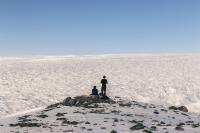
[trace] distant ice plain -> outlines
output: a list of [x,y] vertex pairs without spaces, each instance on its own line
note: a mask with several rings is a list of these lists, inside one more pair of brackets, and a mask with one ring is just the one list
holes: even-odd
[[184,105],[188,107],[191,112],[199,112],[200,108],[200,54],[133,54],[125,55],[121,55],[88,55],[78,56],[74,55],[64,56],[36,56],[0,57],[0,112],[1,116],[49,105],[49,104],[60,101],[69,96],[86,95],[90,94],[91,90],[94,85],[96,85],[100,91],[100,81],[103,75],[106,75],[109,83],[108,88],[108,95],[112,97],[118,96],[137,101],[165,105]]

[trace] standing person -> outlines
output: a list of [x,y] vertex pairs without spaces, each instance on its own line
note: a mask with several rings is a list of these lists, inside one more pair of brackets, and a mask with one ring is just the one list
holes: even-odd
[[106,76],[103,76],[103,79],[101,81],[102,86],[101,91],[102,95],[106,96],[106,90],[107,86],[105,86],[109,83],[108,82],[106,78]]

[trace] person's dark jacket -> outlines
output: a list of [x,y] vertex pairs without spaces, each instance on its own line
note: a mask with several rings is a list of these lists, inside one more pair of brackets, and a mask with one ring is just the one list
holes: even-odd
[[107,79],[103,79],[101,80],[102,88],[106,88],[106,84],[108,84],[108,83]]

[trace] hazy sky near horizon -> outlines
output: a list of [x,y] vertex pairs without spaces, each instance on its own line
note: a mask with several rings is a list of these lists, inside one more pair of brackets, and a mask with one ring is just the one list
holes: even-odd
[[200,0],[0,0],[0,54],[83,54],[128,53],[175,53],[186,52],[190,53],[195,52],[200,52]]

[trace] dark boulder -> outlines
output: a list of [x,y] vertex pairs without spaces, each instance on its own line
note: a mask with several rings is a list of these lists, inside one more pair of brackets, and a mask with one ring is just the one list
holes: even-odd
[[49,116],[45,114],[41,114],[41,115],[36,116],[40,118],[45,118]]
[[133,130],[140,130],[145,128],[145,126],[141,123],[137,123],[136,125],[131,127],[130,129]]
[[42,126],[42,123],[33,123],[29,122],[31,123],[22,123],[10,124],[10,127],[15,127],[19,126],[20,127],[38,127]]
[[70,97],[66,97],[68,98],[64,99],[62,104],[66,104],[73,98]]
[[179,126],[177,126],[176,125],[175,130],[182,131],[184,130],[183,127]]
[[188,109],[184,106],[180,106],[179,108],[178,106],[178,110],[185,112],[188,112]]
[[174,106],[170,106],[169,109],[172,110],[177,110],[178,108]]
[[73,121],[64,120],[62,123],[63,124],[76,125],[80,123],[81,122]]
[[177,110],[185,112],[189,112],[188,111],[187,107],[183,106],[178,107],[172,106],[168,108],[171,110]]
[[117,131],[113,130],[109,133],[117,133]]
[[146,129],[142,131],[145,133],[154,133],[151,131]]
[[200,123],[196,123],[198,124],[192,124],[192,127],[195,128],[200,127]]

